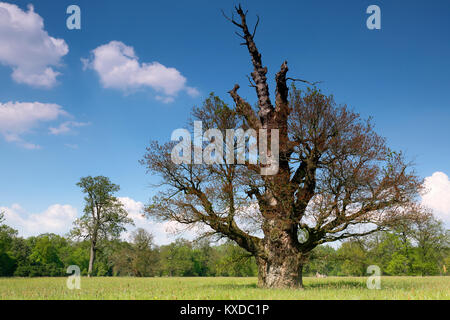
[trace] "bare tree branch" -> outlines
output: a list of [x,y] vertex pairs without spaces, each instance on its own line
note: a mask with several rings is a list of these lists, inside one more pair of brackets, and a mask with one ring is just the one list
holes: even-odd
[[323,83],[323,81],[319,81],[313,82],[312,83],[306,80],[301,79],[297,79],[288,77],[288,78],[285,79],[288,80],[289,80],[301,82],[311,85],[313,85],[313,86],[317,84]]
[[233,99],[236,105],[236,109],[238,113],[245,117],[246,120],[249,126],[255,130],[259,130],[262,126],[261,122],[260,121],[257,117],[253,109],[250,104],[243,99],[238,95],[237,91],[240,87],[237,83],[232,90],[229,93]]
[[231,22],[242,30],[244,36],[245,42],[251,57],[254,70],[251,74],[256,86],[255,87],[259,103],[259,114],[263,127],[267,126],[270,115],[274,109],[270,100],[269,94],[269,90],[266,76],[267,72],[267,68],[262,65],[261,55],[258,50],[254,41],[253,36],[256,32],[256,28],[259,23],[259,16],[252,35],[249,31],[246,19],[247,12],[244,13],[240,5],[234,8],[241,19],[241,23],[236,22],[236,21],[225,16],[227,20]]

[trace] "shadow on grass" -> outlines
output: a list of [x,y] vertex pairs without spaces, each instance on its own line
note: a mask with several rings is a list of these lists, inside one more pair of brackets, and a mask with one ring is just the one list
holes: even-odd
[[210,288],[212,288],[226,290],[230,290],[235,289],[233,290],[239,289],[237,290],[244,289],[254,289],[258,288],[256,283],[246,284],[242,284],[231,283],[227,284],[206,284],[201,287]]
[[[316,283],[304,283],[304,290],[313,289],[321,289],[325,290],[330,289],[366,289],[366,283],[364,282],[348,280],[343,280],[339,281],[327,281]],[[206,284],[201,287],[208,288],[212,288],[226,290],[256,289],[267,290],[263,288],[259,288],[256,283],[245,284],[233,283],[229,283],[227,284]]]
[[310,283],[304,284],[304,288],[307,289],[363,289],[367,288],[365,282],[356,281],[348,280],[344,280],[340,281],[330,281],[314,283]]

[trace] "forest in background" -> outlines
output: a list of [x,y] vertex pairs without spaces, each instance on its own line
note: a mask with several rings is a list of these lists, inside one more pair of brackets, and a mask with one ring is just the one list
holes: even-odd
[[[151,233],[143,229],[138,229],[132,233],[129,242],[118,238],[103,241],[99,247],[97,260],[92,276],[122,276],[145,277],[174,276],[235,276],[239,277],[257,276],[257,267],[254,259],[246,251],[230,241],[219,244],[207,240],[193,241],[179,239],[168,245],[156,246]],[[337,248],[327,245],[319,246],[312,251],[309,261],[304,270],[305,275],[350,276],[366,276],[368,265],[379,265],[383,275],[446,275],[450,266],[449,231],[445,229],[442,223],[432,218],[419,229],[407,229],[376,233],[368,237],[346,241]],[[34,277],[43,276],[66,276],[67,266],[78,265],[83,276],[88,274],[90,241],[75,241],[70,238],[53,234],[46,234],[25,238],[19,236],[18,231],[4,224],[0,224],[0,276]]]

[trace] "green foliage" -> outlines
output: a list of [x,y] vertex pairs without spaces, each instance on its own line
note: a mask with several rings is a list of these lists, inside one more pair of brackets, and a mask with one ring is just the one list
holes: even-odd
[[358,241],[349,241],[342,244],[337,253],[338,255],[338,259],[342,262],[341,269],[341,275],[351,275],[362,276],[366,274],[367,265],[367,256],[362,244]]
[[194,262],[192,252],[192,243],[182,239],[178,239],[174,242],[169,245],[161,247],[160,251],[161,257],[161,268],[162,270],[161,275],[168,276],[193,276],[198,275],[195,273]]
[[255,262],[254,257],[250,256],[245,250],[231,242],[227,242],[221,246],[216,247],[214,251],[215,254],[211,260],[212,270],[215,276],[229,276],[233,277],[252,276],[257,276],[257,267]]
[[155,276],[158,271],[159,252],[155,247],[153,241],[153,235],[141,228],[139,228],[131,234],[131,243],[123,242],[116,243],[111,258],[113,275],[122,276],[146,277]]
[[[75,220],[73,229],[71,230],[70,235],[73,239],[88,239],[90,242],[90,257],[87,271],[89,275],[94,275],[94,263],[97,258],[97,254],[104,242],[118,239],[123,231],[126,231],[125,225],[129,224],[134,225],[133,221],[128,215],[121,202],[113,195],[121,188],[117,185],[112,183],[109,178],[102,176],[93,177],[89,176],[81,178],[77,184],[86,195],[85,200],[84,214],[80,218]],[[111,267],[106,261],[102,265],[97,267],[97,274],[102,276],[111,274]]]
[[[0,225],[0,276],[12,276],[16,265],[16,261],[11,254],[11,250],[14,240],[17,236],[17,231],[5,225]],[[3,220],[3,213],[0,212],[0,224]]]
[[394,252],[391,257],[391,259],[388,264],[386,268],[386,273],[390,275],[395,275],[408,274],[409,270],[408,265],[409,261],[407,257],[401,253],[399,252]]
[[15,264],[16,264],[15,260],[10,257],[7,253],[3,252],[1,252],[0,255],[0,276],[11,276],[14,274]]
[[69,247],[65,249],[64,257],[63,261],[65,266],[75,265],[79,266],[81,271],[82,275],[87,275],[88,266],[89,262],[89,253],[90,243],[87,241],[83,241],[81,242],[72,242]]
[[13,241],[13,240],[17,235],[17,231],[13,229],[6,225],[0,225],[0,252],[5,252],[9,250]]
[[113,194],[121,189],[119,186],[111,182],[107,177],[101,176],[93,177],[89,176],[81,178],[77,184],[82,190],[86,194],[84,212],[83,216],[74,222],[74,227],[71,231],[71,237],[78,239],[84,239],[88,238],[96,241],[100,241],[104,239],[117,239],[122,232],[126,230],[125,224],[133,224],[132,219],[128,218],[128,213],[124,210],[123,205]]
[[314,275],[317,273],[327,275],[337,275],[340,270],[340,263],[336,250],[332,247],[328,245],[320,246],[315,248],[311,251],[308,263],[304,267],[303,273],[307,275]]
[[[324,274],[330,276],[365,276],[368,265],[379,265],[384,275],[448,275],[450,266],[449,234],[438,220],[432,219],[416,225],[380,233],[365,238],[344,242],[336,249],[330,246],[318,246],[311,253],[308,261],[304,268],[304,275]],[[158,247],[154,243],[152,234],[141,228],[131,233],[130,241],[124,241],[116,238],[104,239],[97,249],[97,262],[92,274],[99,276],[124,276],[143,277],[166,276],[198,276],[245,277],[258,275],[256,261],[243,249],[231,241],[218,245],[213,245],[206,240],[194,242],[180,239],[170,244]],[[41,276],[66,276],[66,268],[71,265],[79,266],[83,276],[88,274],[90,240],[76,241],[53,234],[44,234],[26,239],[19,237],[17,231],[3,224],[0,228],[0,276],[36,277]]]

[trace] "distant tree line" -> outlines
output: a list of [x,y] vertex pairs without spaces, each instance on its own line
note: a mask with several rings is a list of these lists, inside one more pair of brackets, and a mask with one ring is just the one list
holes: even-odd
[[[103,242],[97,249],[97,260],[92,271],[92,276],[128,276],[139,277],[174,276],[257,276],[257,269],[254,261],[243,249],[230,242],[219,245],[213,246],[207,241],[199,242],[192,242],[180,239],[168,245],[155,246],[151,235],[143,229],[139,229],[132,234],[132,241],[123,241],[116,239]],[[0,228],[0,276],[34,277],[45,276],[55,277],[62,276],[67,276],[66,272],[68,265],[75,265],[79,266],[83,275],[88,275],[90,256],[90,241],[74,241],[68,238],[53,234],[44,234],[27,238],[19,237],[17,231],[3,224]]]
[[[133,276],[137,277],[186,276],[257,276],[257,266],[255,260],[243,249],[231,241],[216,246],[206,240],[192,242],[181,238],[168,245],[156,246],[152,235],[143,229],[138,229],[131,234],[130,241],[125,241],[118,239],[108,239],[98,244],[96,262],[92,271],[93,276]],[[431,219],[426,226],[410,227],[377,234],[361,239],[344,242],[336,249],[328,245],[315,248],[312,252],[308,263],[305,267],[305,275],[324,274],[330,276],[365,276],[368,265],[379,265],[384,275],[444,275],[450,266],[449,237],[448,231],[444,229],[441,222]],[[91,243],[89,240],[75,241],[69,237],[65,237],[53,234],[46,234],[25,238],[19,236],[16,230],[0,222],[0,276],[36,277],[41,276],[66,276],[66,270],[69,265],[79,265],[83,275],[88,275]]]
[[367,267],[371,265],[379,266],[383,275],[414,275],[418,276],[447,275],[448,268],[450,267],[449,230],[445,230],[441,222],[431,217],[427,221],[418,226],[398,229],[387,232],[380,232],[367,237],[346,241],[337,249],[327,246],[319,246],[313,250],[306,268],[305,272],[309,274],[321,274],[337,276],[367,276]]
[[[257,262],[252,254],[231,240],[220,244],[210,242],[207,237],[197,241],[179,239],[168,245],[157,246],[151,233],[141,228],[132,232],[128,241],[122,240],[121,235],[132,222],[123,206],[114,195],[120,188],[104,176],[90,177],[81,178],[78,184],[85,195],[84,215],[74,221],[74,227],[66,237],[50,233],[24,238],[19,236],[18,231],[4,224],[4,215],[0,211],[0,276],[34,277],[39,276],[66,276],[67,266],[78,265],[83,275],[92,276],[126,276],[143,277],[168,276],[258,276]],[[339,276],[343,275],[364,276],[369,265],[379,265],[384,275],[445,275],[450,265],[449,230],[445,229],[442,222],[429,215],[395,224],[389,231],[374,233],[369,236],[349,239],[336,249],[328,245],[318,246],[311,251],[304,269],[306,275],[322,274]]]

